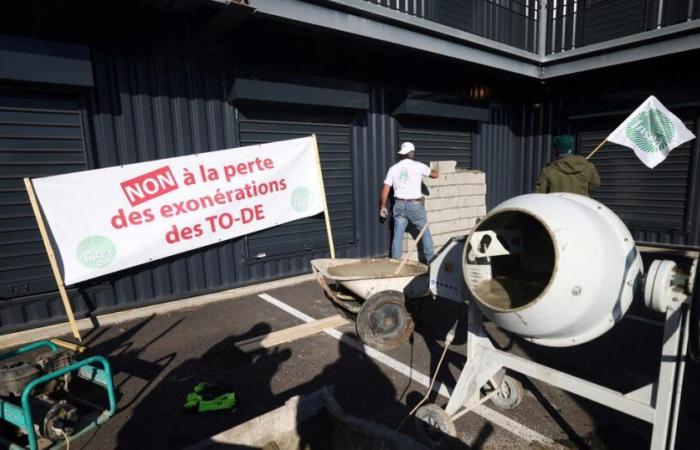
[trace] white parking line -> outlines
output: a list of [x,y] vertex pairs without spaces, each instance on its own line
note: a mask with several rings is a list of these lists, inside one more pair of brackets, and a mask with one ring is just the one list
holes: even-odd
[[[430,386],[430,377],[370,347],[366,346],[356,339],[337,330],[331,329],[324,332],[329,335],[355,349],[426,387]],[[521,438],[530,442],[536,441],[546,445],[555,445],[553,440],[484,405],[481,405],[472,411],[490,422],[503,428]],[[310,322],[316,319],[265,293],[259,294],[260,298],[279,308],[305,322]],[[451,390],[441,383],[436,383],[432,389],[444,397],[449,397]]]

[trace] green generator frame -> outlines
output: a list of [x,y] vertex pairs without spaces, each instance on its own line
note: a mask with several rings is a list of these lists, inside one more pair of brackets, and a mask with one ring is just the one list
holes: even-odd
[[[85,425],[69,438],[74,439],[94,429],[105,422],[116,413],[116,399],[112,377],[111,366],[105,357],[95,355],[34,379],[23,388],[20,406],[0,398],[0,419],[13,425],[26,432],[28,439],[29,446],[25,447],[0,437],[0,445],[13,450],[25,449],[38,450],[38,442],[30,405],[30,395],[35,388],[70,372],[77,372],[77,376],[107,389],[109,404],[109,409],[103,411],[94,419]],[[0,354],[0,361],[47,346],[53,353],[59,350],[58,346],[51,341],[43,340],[19,348],[11,352]],[[60,441],[49,448],[62,448],[66,441]],[[102,366],[102,368],[97,368],[94,364]]]

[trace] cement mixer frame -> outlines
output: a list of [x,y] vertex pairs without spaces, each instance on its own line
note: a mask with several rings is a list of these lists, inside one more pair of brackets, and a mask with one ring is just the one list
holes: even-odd
[[[501,397],[497,405],[518,405],[519,399],[506,397],[523,395],[518,382],[506,375],[507,370],[514,371],[652,424],[651,450],[674,448],[691,323],[691,301],[700,251],[694,248],[657,245],[636,246],[642,252],[657,253],[685,259],[690,269],[686,274],[676,273],[674,261],[654,260],[646,276],[645,303],[648,308],[665,313],[663,340],[658,378],[651,383],[630,392],[620,392],[575,376],[511,354],[494,346],[483,326],[485,318],[473,300],[469,304],[467,339],[467,360],[445,409],[431,403],[419,409],[416,414],[419,437],[427,443],[438,445],[441,440],[434,432],[436,428],[443,434],[455,436],[454,421],[486,401]],[[466,243],[456,240],[447,244],[453,249],[446,249],[441,256],[454,260]],[[431,273],[431,290],[438,295],[439,273]],[[464,300],[464,296],[446,295],[453,300]],[[434,266],[445,266],[444,260]]]

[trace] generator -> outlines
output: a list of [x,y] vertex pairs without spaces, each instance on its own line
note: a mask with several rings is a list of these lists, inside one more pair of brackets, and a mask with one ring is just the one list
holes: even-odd
[[[116,401],[110,364],[105,357],[93,356],[77,361],[74,353],[60,348],[53,342],[46,340],[30,344],[13,351],[0,355],[0,419],[9,429],[13,429],[15,438],[25,434],[28,446],[17,444],[12,438],[0,437],[0,445],[13,449],[27,448],[34,450],[39,449],[39,438],[47,441],[43,448],[58,448],[104,423],[116,413]],[[109,408],[104,409],[76,395],[71,388],[77,377],[107,390]],[[45,349],[49,351],[34,352]]]

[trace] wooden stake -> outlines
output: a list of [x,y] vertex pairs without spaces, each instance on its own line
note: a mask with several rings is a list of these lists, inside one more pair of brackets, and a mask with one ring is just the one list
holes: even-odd
[[316,135],[312,134],[312,139],[315,155],[317,166],[318,175],[321,185],[321,191],[322,199],[324,207],[324,215],[326,228],[330,251],[330,255],[332,259],[335,259],[335,252],[330,220],[328,207],[326,199],[324,182],[323,181],[322,171],[319,151],[317,143]]
[[79,353],[83,353],[88,349],[84,346],[80,345],[57,338],[54,338],[50,341],[57,345],[73,351]]
[[591,158],[607,141],[607,138],[606,138],[586,157],[587,160]]
[[329,328],[333,328],[347,324],[348,320],[339,315],[332,316],[267,334],[239,341],[234,344],[237,348],[245,353],[249,353],[257,350],[276,346],[316,334]]
[[24,178],[25,185],[29,198],[39,229],[59,291],[60,296],[62,300],[64,308],[68,317],[73,335],[80,343],[82,340],[65,288],[58,266],[54,252],[52,248],[35,193],[30,178]]
[[426,223],[415,240],[411,244],[408,251],[404,256],[400,264],[394,273],[394,275],[398,275],[403,267],[407,263],[409,256],[416,246],[429,226],[429,222]]

